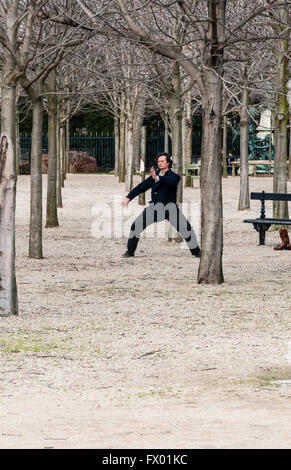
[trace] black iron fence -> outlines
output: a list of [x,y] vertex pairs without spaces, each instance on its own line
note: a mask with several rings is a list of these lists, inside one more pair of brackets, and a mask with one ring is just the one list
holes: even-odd
[[[90,135],[74,134],[70,136],[70,149],[84,151],[96,159],[98,167],[104,171],[111,171],[114,167],[114,146],[115,148],[114,136],[101,134],[97,135]],[[154,163],[156,155],[164,151],[164,134],[154,135],[149,134],[147,137],[146,156],[146,168],[149,169]],[[21,160],[30,160],[31,146],[31,136],[28,134],[22,134],[20,137]],[[193,131],[192,150],[192,155],[197,157],[201,155],[201,144],[202,132],[200,128]],[[48,148],[48,139],[45,134],[42,139],[42,152],[47,154]],[[169,137],[169,152],[171,155],[171,140]]]
[[[70,136],[70,149],[82,151],[87,153],[91,156],[95,158],[100,169],[111,170],[114,168],[114,136],[110,135],[89,135],[75,134]],[[20,142],[21,160],[30,160],[31,148],[31,136],[27,134],[25,135],[20,135]],[[42,138],[42,153],[45,154],[48,152],[48,138],[46,134]]]

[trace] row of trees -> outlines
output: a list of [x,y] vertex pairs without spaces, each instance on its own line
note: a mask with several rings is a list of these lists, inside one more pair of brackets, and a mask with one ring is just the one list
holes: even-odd
[[[250,103],[262,108],[267,107],[274,111],[275,158],[274,191],[287,192],[287,125],[289,117],[287,95],[290,24],[290,0],[201,0],[163,0],[147,2],[140,0],[71,0],[0,0],[1,89],[0,205],[0,314],[14,314],[18,312],[15,271],[15,236],[16,146],[17,98],[24,93],[30,101],[32,109],[31,195],[29,257],[42,258],[42,166],[41,143],[44,109],[48,112],[49,158],[46,227],[58,226],[57,206],[61,204],[61,192],[68,165],[68,124],[71,116],[88,102],[110,112],[114,116],[116,141],[115,173],[128,191],[132,185],[132,172],[140,168],[140,158],[145,140],[144,118],[154,112],[160,112],[165,125],[165,143],[169,132],[172,140],[172,154],[176,172],[183,174],[184,164],[191,161],[192,122],[195,112],[202,113],[201,220],[202,253],[197,279],[198,283],[223,283],[223,221],[221,183],[223,119],[235,113],[240,117],[240,132],[241,188],[238,209],[249,209],[248,166],[248,127]],[[274,208],[276,217],[286,216],[287,206],[281,204]],[[179,185],[178,203],[183,201],[183,187]]]

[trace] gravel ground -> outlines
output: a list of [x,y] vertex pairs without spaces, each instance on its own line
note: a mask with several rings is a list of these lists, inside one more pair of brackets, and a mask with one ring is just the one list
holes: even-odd
[[[291,252],[272,250],[279,241],[278,231],[267,231],[265,246],[258,246],[258,235],[250,224],[241,223],[243,219],[258,215],[260,203],[252,200],[251,211],[238,212],[239,176],[223,179],[224,221],[224,284],[216,286],[197,285],[196,281],[199,259],[192,258],[183,244],[166,242],[163,224],[147,230],[133,259],[122,259],[130,222],[142,209],[135,199],[128,209],[121,211],[120,201],[126,190],[113,175],[75,175],[68,175],[63,192],[63,208],[59,209],[59,228],[44,229],[44,260],[28,259],[29,201],[29,176],[20,176],[18,180],[17,205],[16,262],[20,315],[0,318],[1,337],[0,416],[0,447],[8,449],[23,448],[99,448],[104,449],[169,448],[290,448],[291,374],[290,292]],[[199,237],[199,188],[185,188],[185,209]],[[250,189],[272,191],[272,177],[250,178]],[[44,175],[44,204],[45,208],[46,179]],[[267,215],[272,207],[267,203]]]

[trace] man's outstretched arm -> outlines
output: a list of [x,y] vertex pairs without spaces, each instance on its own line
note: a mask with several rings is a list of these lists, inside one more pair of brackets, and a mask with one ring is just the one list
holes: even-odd
[[146,191],[151,188],[154,182],[154,181],[151,175],[144,181],[140,183],[134,188],[129,192],[125,199],[122,203],[122,205],[126,206],[130,201],[140,194]]

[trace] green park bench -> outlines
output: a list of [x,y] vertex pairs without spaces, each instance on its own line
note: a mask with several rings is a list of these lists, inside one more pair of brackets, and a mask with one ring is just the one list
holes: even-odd
[[193,180],[198,179],[200,180],[200,175],[201,163],[199,160],[197,163],[193,163],[185,165],[185,182],[187,186],[189,186],[193,187]]

